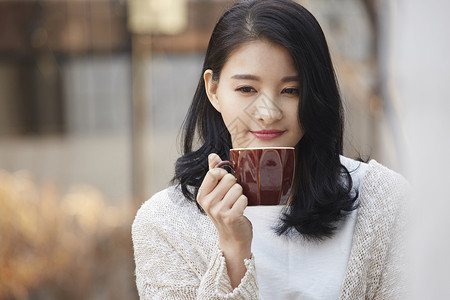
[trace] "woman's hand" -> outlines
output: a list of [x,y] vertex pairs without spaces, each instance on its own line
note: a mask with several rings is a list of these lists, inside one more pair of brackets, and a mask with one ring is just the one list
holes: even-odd
[[217,154],[211,153],[208,158],[209,169],[199,189],[197,197],[197,201],[211,219],[217,229],[219,237],[219,247],[225,256],[228,273],[233,288],[238,286],[246,271],[243,259],[251,257],[252,225],[243,214],[247,204],[247,197],[242,194],[242,187],[236,181],[235,177],[222,168],[214,168],[221,160]]

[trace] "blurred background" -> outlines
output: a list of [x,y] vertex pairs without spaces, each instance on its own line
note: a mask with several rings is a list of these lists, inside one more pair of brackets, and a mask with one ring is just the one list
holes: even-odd
[[[178,133],[201,73],[202,62],[210,34],[217,19],[234,1],[224,0],[64,0],[4,1],[0,2],[0,299],[137,299],[130,225],[139,206],[154,193],[167,187],[173,174],[174,163],[179,154]],[[447,81],[450,77],[448,58],[450,39],[445,30],[450,24],[445,14],[450,5],[445,1],[367,0],[299,0],[320,22],[327,37],[341,87],[346,114],[345,156],[372,158],[401,173],[418,186],[415,203],[422,209],[425,198],[432,212],[419,216],[421,220],[440,220],[439,229],[449,225],[444,210],[438,209],[446,198],[445,181],[449,147],[447,115],[449,111]],[[425,249],[447,249],[435,227],[423,227],[418,239]],[[429,252],[445,280],[449,272],[441,257]],[[434,289],[437,297],[447,292]],[[435,218],[442,211],[442,218]]]

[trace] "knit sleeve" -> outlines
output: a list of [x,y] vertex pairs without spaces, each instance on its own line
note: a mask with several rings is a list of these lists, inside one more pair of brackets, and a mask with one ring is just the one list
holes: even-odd
[[408,208],[406,205],[410,188],[405,180],[399,180],[396,197],[399,199],[396,217],[391,227],[392,228],[389,245],[387,250],[386,261],[384,262],[379,285],[374,297],[374,299],[380,300],[385,299],[406,299],[407,292],[406,285],[406,267],[406,253],[408,253],[406,247],[406,239],[405,237],[407,232]]
[[396,299],[405,299],[403,295],[405,290],[404,280],[405,234],[407,211],[410,188],[406,180],[400,175],[379,164],[375,160],[369,163],[370,168],[367,172],[361,189],[359,210],[352,243],[352,248],[342,288],[340,299],[369,299],[373,300]]
[[210,295],[215,295],[215,299],[259,299],[258,295],[258,288],[256,279],[254,259],[253,254],[250,259],[245,259],[244,262],[247,270],[238,287],[233,290],[230,283],[230,279],[227,273],[226,263],[222,251],[218,249],[212,259],[209,267],[206,273],[203,277],[199,289],[199,299],[212,299]]
[[[213,256],[201,256],[195,251],[199,247],[208,247],[207,243],[202,245],[193,241],[180,239],[180,235],[167,230],[168,222],[162,221],[158,214],[149,210],[149,206],[144,204],[137,214],[132,227],[132,235],[136,268],[136,282],[140,299],[248,299],[258,299],[257,294],[258,290],[255,273],[254,258],[244,260],[247,271],[239,286],[233,290],[227,272],[224,256],[220,250],[213,251]],[[210,261],[202,262],[202,258],[210,257]]]

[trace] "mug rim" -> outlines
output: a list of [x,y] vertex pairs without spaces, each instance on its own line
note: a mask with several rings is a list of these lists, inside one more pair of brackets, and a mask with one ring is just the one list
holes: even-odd
[[230,151],[235,150],[255,150],[262,149],[260,150],[271,149],[294,149],[295,151],[295,147],[250,147],[248,148],[231,148]]

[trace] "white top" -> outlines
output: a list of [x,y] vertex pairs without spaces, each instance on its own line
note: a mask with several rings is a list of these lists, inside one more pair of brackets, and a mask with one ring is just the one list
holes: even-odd
[[[332,238],[319,243],[314,243],[299,239],[292,239],[277,236],[272,228],[278,222],[283,206],[260,206],[256,207],[247,207],[244,214],[251,222],[253,226],[253,232],[252,251],[255,257],[255,265],[260,293],[260,299],[338,299],[340,294],[347,267],[357,215],[357,210],[352,211]],[[369,165],[341,156],[341,162],[349,171],[352,177],[354,187],[358,189]]]

